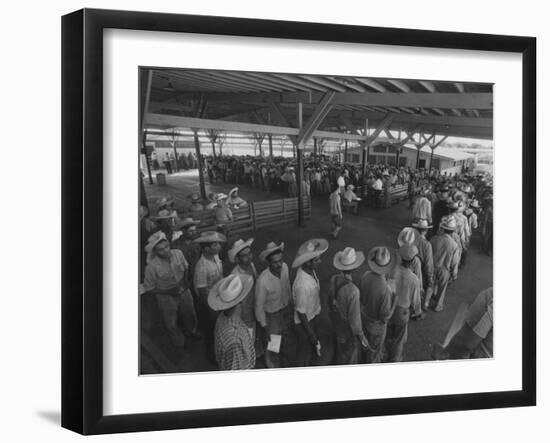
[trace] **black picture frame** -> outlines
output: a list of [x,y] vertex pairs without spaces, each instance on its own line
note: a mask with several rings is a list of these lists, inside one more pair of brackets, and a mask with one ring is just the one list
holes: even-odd
[[[62,17],[62,365],[62,426],[83,434],[95,434],[294,421],[525,406],[536,405],[536,103],[536,38],[417,30],[188,15],[84,9]],[[185,411],[106,416],[103,411],[102,275],[103,189],[102,107],[103,103],[103,31],[108,28],[309,40],[510,52],[522,54],[523,85],[522,150],[523,171],[522,182],[523,207],[522,324],[522,389],[514,391],[365,400]]]

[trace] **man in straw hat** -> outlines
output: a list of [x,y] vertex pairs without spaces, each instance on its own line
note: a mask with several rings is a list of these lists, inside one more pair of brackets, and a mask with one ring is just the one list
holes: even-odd
[[432,220],[432,206],[430,200],[426,197],[429,192],[428,188],[423,187],[420,192],[419,196],[414,203],[412,210],[412,220],[421,219],[426,219],[430,224]]
[[360,346],[368,349],[368,342],[363,331],[360,308],[360,296],[358,287],[353,283],[352,272],[360,267],[365,259],[364,253],[348,246],[344,250],[336,253],[333,260],[334,267],[341,272],[332,276],[330,282],[330,296],[331,316],[335,330],[336,342],[336,364],[359,364]]
[[227,195],[220,193],[216,196],[217,205],[214,209],[218,230],[223,233],[227,235],[227,227],[233,220],[233,216],[232,212],[226,203]]
[[342,228],[342,222],[343,218],[342,213],[341,202],[340,189],[338,185],[335,185],[333,191],[329,197],[331,221],[332,235],[335,240]]
[[183,346],[185,342],[184,336],[178,327],[178,320],[182,323],[190,336],[195,337],[199,336],[196,331],[197,327],[197,319],[192,296],[188,288],[188,279],[186,275],[188,271],[188,265],[183,253],[179,250],[170,248],[170,244],[164,233],[160,231],[151,236],[145,249],[147,253],[147,263],[143,285],[143,291],[155,295],[165,326],[174,345]]
[[351,208],[354,214],[358,214],[359,207],[359,203],[361,200],[354,192],[355,188],[353,184],[349,184],[346,191],[343,196],[343,197],[345,201]]
[[229,197],[228,197],[226,202],[228,207],[232,209],[244,208],[244,207],[248,206],[248,203],[238,195],[239,188],[235,186],[229,193]]
[[387,337],[386,342],[388,353],[388,361],[393,362],[400,362],[403,358],[403,348],[407,338],[408,326],[409,318],[417,319],[423,317],[421,306],[420,287],[421,289],[420,281],[411,269],[414,260],[417,256],[418,250],[414,244],[403,244],[398,251],[400,261],[392,274],[395,285],[396,306],[391,317],[388,322]]
[[433,279],[434,270],[432,245],[426,238],[428,231],[432,226],[423,218],[412,223],[413,228],[416,230],[416,241],[414,243],[418,250],[418,256],[421,262],[422,274],[422,282],[425,298],[431,298],[433,291],[434,277]]
[[[251,277],[254,283],[257,280],[258,275],[253,262],[253,255],[251,246],[255,239],[251,238],[246,241],[240,239],[234,242],[233,246],[228,252],[228,257],[230,262],[236,264],[230,273],[240,277],[243,281]],[[248,329],[254,342],[256,338],[256,321],[255,314],[254,291],[254,284],[253,284],[249,292],[241,303],[242,307],[242,318]]]
[[215,231],[205,231],[198,237],[194,241],[201,246],[202,253],[195,267],[193,280],[197,301],[200,322],[205,334],[208,356],[213,359],[213,330],[215,323],[217,313],[209,308],[207,300],[210,289],[219,281],[223,278],[223,266],[218,254],[220,252],[222,245],[226,240],[224,235]]
[[359,286],[363,328],[370,347],[366,352],[366,363],[378,363],[382,361],[383,346],[386,335],[388,321],[393,313],[397,300],[394,295],[395,286],[388,278],[389,273],[393,270],[396,264],[395,254],[386,247],[375,247],[370,250],[367,256],[367,261],[370,269],[361,278]]
[[234,274],[230,274],[215,284],[210,290],[208,296],[208,305],[213,312],[219,313],[215,324],[214,339],[215,358],[220,370],[233,370],[250,369],[254,367],[256,359],[253,339],[249,333],[246,323],[242,320],[242,303],[252,289],[254,279],[250,276],[241,277]]
[[319,315],[321,311],[320,288],[319,280],[315,272],[321,261],[321,256],[328,248],[328,242],[324,239],[313,239],[307,241],[300,246],[291,268],[298,268],[292,288],[294,307],[294,321],[297,328],[297,366],[307,366],[320,363],[322,353],[320,335],[323,326]]
[[190,195],[191,203],[192,203],[189,209],[192,212],[201,212],[204,210],[204,206],[201,202],[201,197],[198,193],[194,193]]
[[271,241],[260,254],[260,259],[267,263],[268,267],[261,273],[256,282],[255,293],[255,312],[257,321],[264,330],[266,339],[269,343],[272,335],[281,336],[279,353],[266,350],[265,355],[266,366],[270,368],[286,366],[286,361],[288,345],[292,338],[292,311],[290,305],[290,298],[291,290],[288,266],[283,260],[284,243],[277,244]]
[[[440,232],[431,239],[434,263],[434,285],[435,305],[434,310],[437,312],[443,310],[446,292],[449,282],[457,279],[458,274],[459,252],[459,248],[452,236],[457,227],[456,220],[453,216],[447,216],[442,219],[440,226]],[[426,297],[424,304],[427,309],[430,305],[430,298]]]
[[[416,230],[410,227],[405,227],[398,235],[397,242],[399,247],[410,245],[415,245],[417,241],[416,237],[418,234]],[[414,256],[411,261],[410,269],[415,275],[419,280],[422,289],[423,280],[422,271],[422,264],[420,259],[418,256]],[[393,275],[389,276],[393,279]]]

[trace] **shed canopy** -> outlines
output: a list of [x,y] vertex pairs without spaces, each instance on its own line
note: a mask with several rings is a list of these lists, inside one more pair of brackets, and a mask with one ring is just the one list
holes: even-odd
[[[374,78],[300,74],[186,69],[144,68],[142,91],[147,91],[141,105],[145,107],[143,123],[144,129],[169,129],[188,128],[212,131],[231,131],[292,136],[303,142],[312,137],[364,141],[369,132],[398,131],[404,134],[419,134],[484,139],[493,139],[493,84],[413,79]],[[297,115],[302,108],[302,116]]]

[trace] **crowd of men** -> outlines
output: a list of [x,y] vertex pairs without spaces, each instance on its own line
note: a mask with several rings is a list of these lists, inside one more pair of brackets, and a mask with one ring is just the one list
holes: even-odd
[[[263,365],[269,368],[333,364],[392,362],[402,361],[407,339],[409,321],[422,320],[429,309],[437,312],[444,310],[448,285],[459,278],[460,269],[465,264],[473,233],[480,227],[491,235],[484,235],[483,248],[490,250],[492,240],[492,183],[487,177],[464,174],[451,177],[434,173],[393,170],[391,175],[386,167],[376,167],[377,174],[395,176],[412,181],[411,224],[401,230],[394,245],[381,245],[362,252],[356,243],[339,251],[331,258],[334,272],[327,287],[321,287],[317,271],[328,250],[329,240],[316,238],[302,243],[291,263],[286,255],[284,242],[256,246],[253,239],[238,239],[229,246],[222,230],[197,233],[197,221],[191,212],[181,219],[169,199],[161,200],[157,216],[142,216],[142,238],[146,239],[141,290],[143,296],[155,296],[167,332],[175,346],[184,346],[187,339],[204,340],[208,358],[222,370],[248,369]],[[438,358],[466,358],[473,355],[492,330],[492,289],[478,295],[462,328],[450,345],[438,352]],[[352,174],[340,166],[332,168],[339,173],[331,183],[332,191],[330,199],[333,238],[342,230],[340,200],[349,189]],[[232,189],[229,196],[222,194],[213,208],[228,208],[239,195]],[[366,263],[369,269],[359,277],[353,274]],[[254,260],[257,255],[264,268],[257,270]],[[233,268],[225,276],[223,260]],[[235,200],[237,206],[247,202]]]

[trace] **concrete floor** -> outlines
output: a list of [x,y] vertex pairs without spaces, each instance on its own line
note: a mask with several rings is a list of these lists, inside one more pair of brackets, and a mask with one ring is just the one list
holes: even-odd
[[[328,212],[328,197],[312,197],[312,217],[303,228],[292,224],[284,224],[252,232],[248,236],[254,237],[253,251],[257,256],[269,241],[285,242],[285,261],[290,265],[300,244],[309,238],[323,237],[329,240],[329,250],[324,254],[319,273],[321,288],[327,288],[330,276],[336,272],[332,265],[333,255],[347,246],[352,246],[367,253],[372,247],[381,245],[397,247],[396,238],[402,228],[409,225],[410,217],[407,200],[385,209],[362,208],[360,215],[344,214],[343,228],[338,239],[333,241],[330,236],[330,220]],[[404,361],[421,361],[430,360],[431,344],[442,342],[458,308],[463,303],[470,303],[480,291],[492,285],[492,258],[481,252],[479,232],[473,238],[466,265],[460,270],[458,280],[448,287],[445,311],[437,313],[429,311],[423,320],[410,323],[408,337],[404,354]],[[149,335],[156,346],[173,364],[177,372],[215,370],[215,366],[206,360],[202,341],[188,341],[183,350],[174,348],[165,335],[154,300],[144,300],[142,304],[142,323],[150,325]],[[169,175],[166,186],[146,184],[146,192],[152,209],[156,208],[156,201],[163,195],[173,195],[178,211],[189,204],[188,195],[198,191],[198,175],[196,170]],[[244,185],[240,185],[240,196],[249,202],[281,198],[280,193],[269,193]],[[159,369],[147,355],[142,355],[142,373],[159,373]],[[220,183],[211,186],[207,180],[207,192],[227,192],[235,185]],[[366,263],[353,274],[357,281],[367,269]],[[260,273],[264,266],[259,260],[254,261]],[[227,265],[226,274],[232,266]],[[326,295],[322,301],[326,306]],[[237,238],[230,238],[230,244]]]

